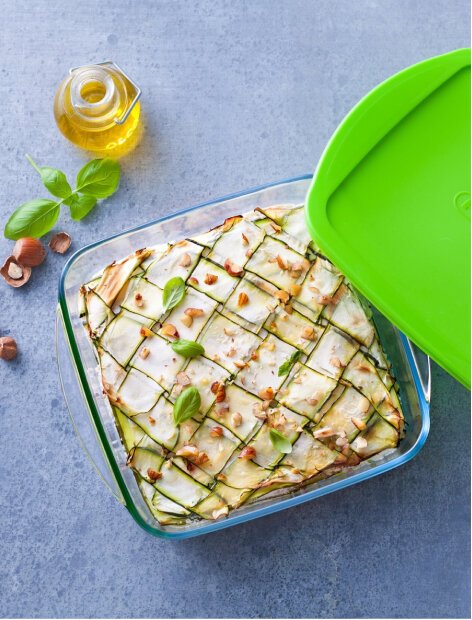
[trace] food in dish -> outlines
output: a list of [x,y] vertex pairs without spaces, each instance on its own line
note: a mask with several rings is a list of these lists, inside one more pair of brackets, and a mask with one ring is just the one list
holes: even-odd
[[396,447],[402,436],[404,420],[396,385],[368,308],[350,284],[310,240],[305,227],[303,206],[277,205],[230,218],[212,230],[184,240],[139,250],[108,267],[80,289],[80,312],[97,354],[104,393],[112,408],[132,470],[151,513],[163,525],[184,525],[194,519],[222,519],[233,509],[277,494],[286,493],[351,468],[383,450]]

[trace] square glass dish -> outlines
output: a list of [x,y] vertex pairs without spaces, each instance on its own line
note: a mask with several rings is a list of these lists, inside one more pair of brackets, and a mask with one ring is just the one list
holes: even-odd
[[400,389],[399,393],[405,418],[405,436],[396,448],[387,450],[331,477],[297,489],[287,490],[283,495],[260,500],[233,510],[228,517],[215,521],[196,521],[183,526],[160,525],[151,514],[139,489],[133,471],[126,465],[127,458],[110,405],[103,393],[97,363],[92,346],[79,315],[78,295],[81,285],[89,280],[106,265],[131,253],[137,249],[202,233],[223,222],[227,217],[247,212],[258,206],[263,208],[278,204],[303,204],[311,181],[311,174],[253,189],[185,210],[93,244],[78,251],[66,264],[60,280],[56,338],[58,366],[63,390],[73,424],[85,450],[103,479],[115,495],[126,507],[140,526],[153,535],[170,538],[184,538],[214,531],[293,506],[359,482],[399,466],[415,456],[425,442],[429,428],[429,407],[430,379],[429,358],[414,349],[409,340],[381,315],[374,310],[374,320]]

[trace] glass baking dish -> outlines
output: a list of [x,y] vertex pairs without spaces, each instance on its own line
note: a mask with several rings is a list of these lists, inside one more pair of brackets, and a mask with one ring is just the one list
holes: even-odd
[[400,386],[400,393],[405,419],[405,436],[397,448],[383,452],[342,473],[299,489],[233,510],[225,519],[214,521],[199,521],[183,526],[161,526],[154,520],[139,490],[133,473],[126,463],[126,456],[110,406],[103,395],[96,361],[93,350],[78,313],[78,293],[80,286],[91,278],[106,265],[140,248],[203,232],[224,221],[226,217],[246,212],[258,206],[264,207],[282,203],[303,204],[312,176],[306,175],[238,193],[173,214],[85,247],[74,254],[65,266],[60,280],[56,336],[58,366],[63,390],[73,424],[84,448],[101,476],[120,502],[124,504],[139,525],[153,535],[169,538],[185,538],[214,531],[290,507],[346,487],[390,470],[406,462],[416,455],[425,442],[429,429],[430,359],[414,348],[408,339],[374,309],[374,319],[383,345],[393,366],[393,372]]

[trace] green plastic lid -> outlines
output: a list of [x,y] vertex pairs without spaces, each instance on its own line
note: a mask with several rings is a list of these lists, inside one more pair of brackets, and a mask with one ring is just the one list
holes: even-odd
[[370,92],[346,117],[331,139],[320,161],[307,198],[306,211],[308,227],[313,238],[323,251],[365,296],[414,342],[457,379],[470,389],[470,49],[461,49],[417,64],[395,75]]

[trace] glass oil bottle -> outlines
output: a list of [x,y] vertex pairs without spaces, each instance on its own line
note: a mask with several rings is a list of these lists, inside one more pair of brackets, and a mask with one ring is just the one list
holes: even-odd
[[136,145],[139,136],[140,102],[141,91],[131,79],[113,62],[108,61],[100,64],[82,66],[72,69],[57,90],[54,101],[54,113],[57,125],[64,136],[78,147],[115,157],[126,153]]

